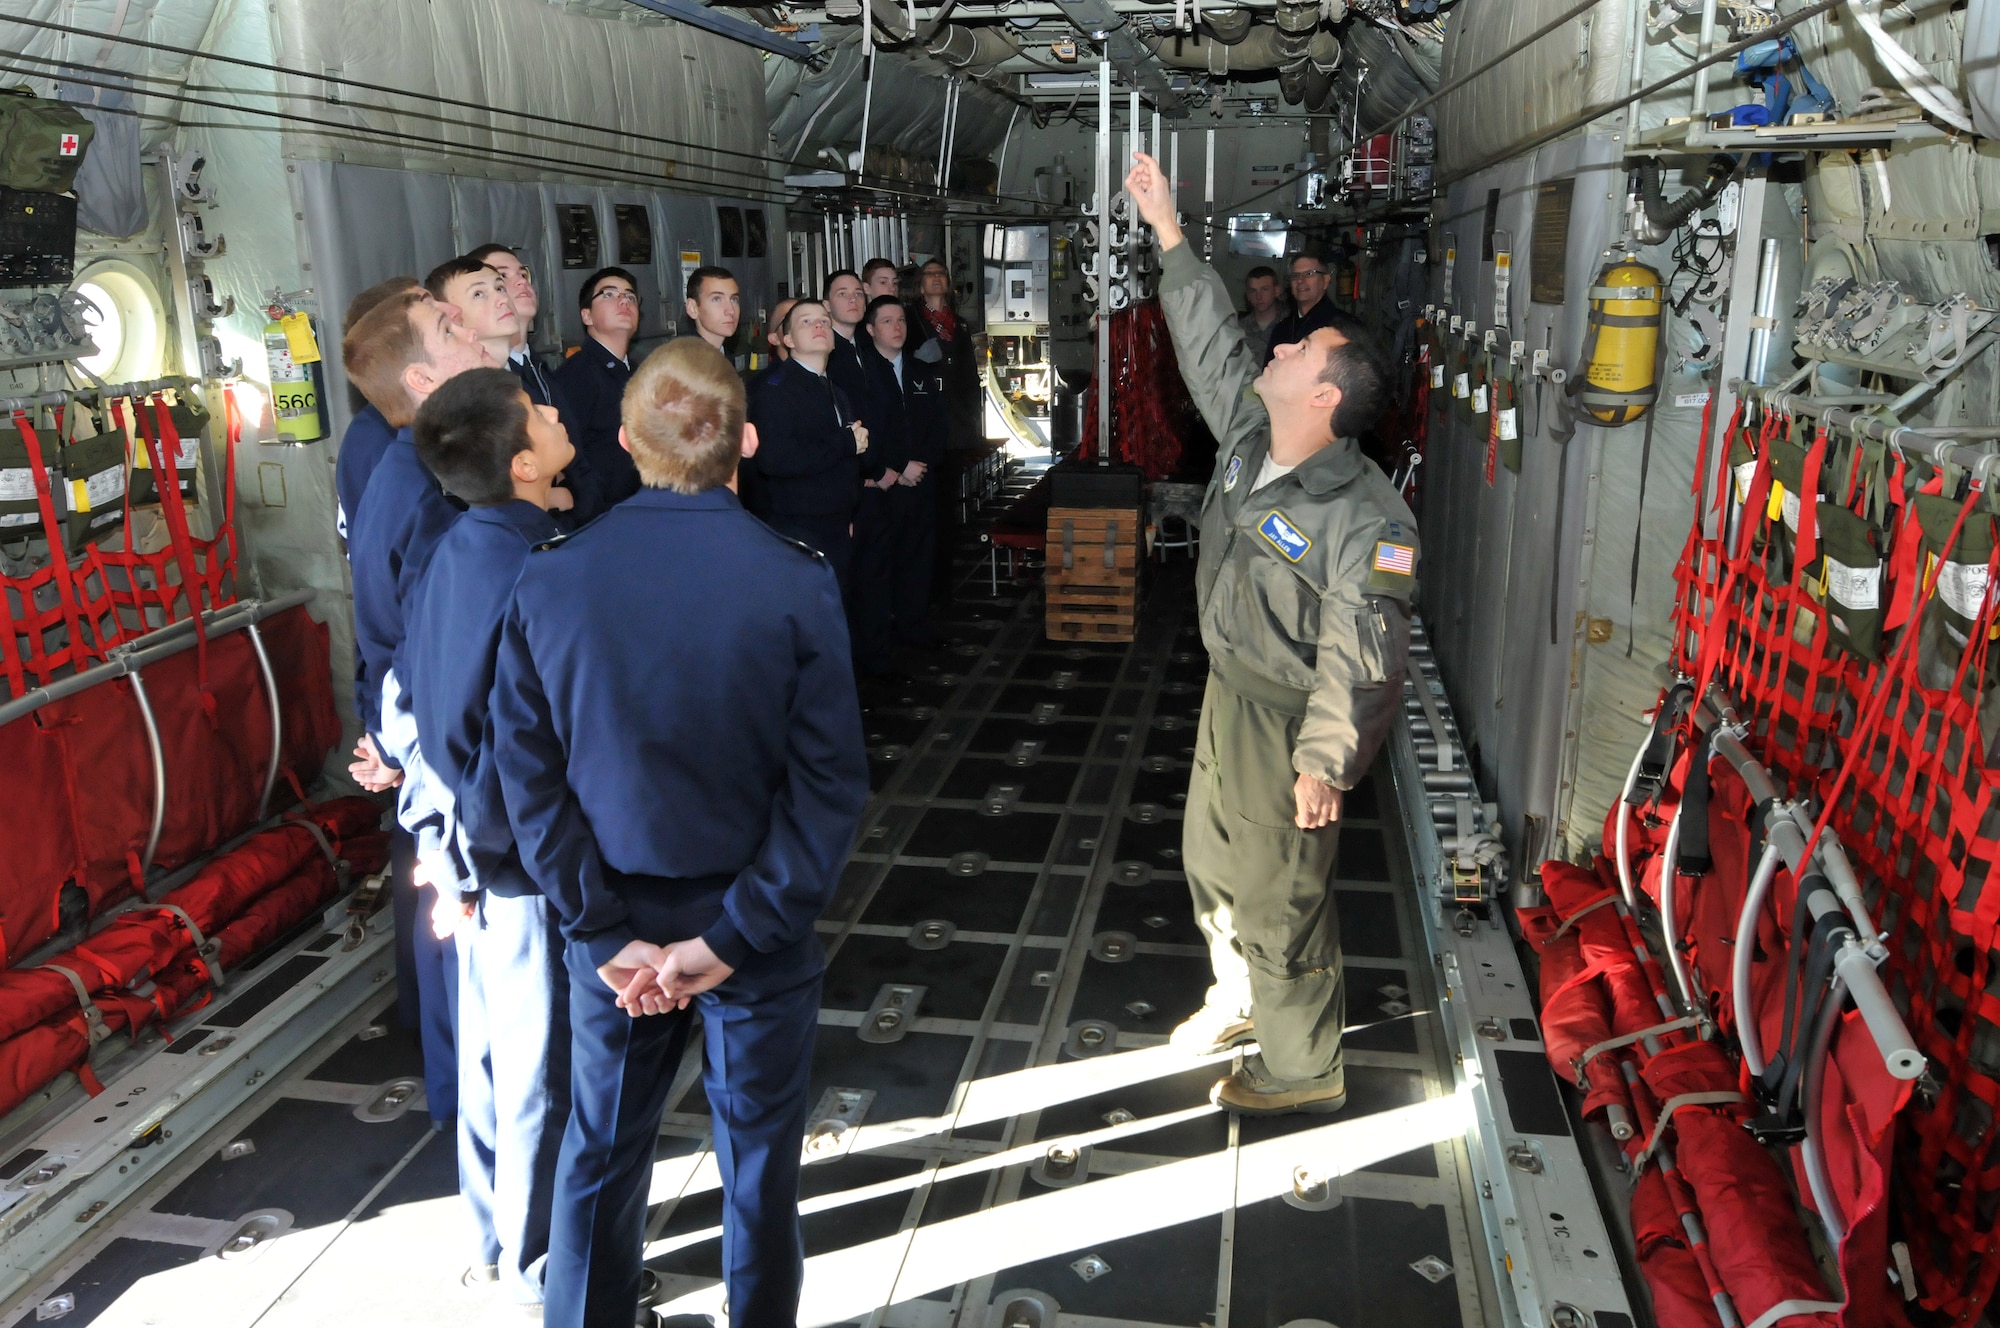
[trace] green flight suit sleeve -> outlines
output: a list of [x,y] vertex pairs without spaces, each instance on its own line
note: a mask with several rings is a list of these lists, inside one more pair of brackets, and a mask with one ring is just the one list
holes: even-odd
[[1195,256],[1188,241],[1163,252],[1159,296],[1185,384],[1205,421],[1221,446],[1217,473],[1248,438],[1269,426],[1263,403],[1245,391],[1262,370],[1244,340],[1237,316],[1219,273]]
[[1377,562],[1389,532],[1387,522],[1366,524],[1341,552],[1340,564],[1321,598],[1316,680],[1293,753],[1293,769],[1347,791],[1365,777],[1390,729],[1401,700],[1411,632],[1410,592],[1414,585],[1414,535],[1404,534],[1397,546],[1411,549],[1411,575],[1384,574]]

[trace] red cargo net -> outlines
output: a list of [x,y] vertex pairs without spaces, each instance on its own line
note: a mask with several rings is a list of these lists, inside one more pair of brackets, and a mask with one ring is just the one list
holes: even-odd
[[[223,389],[226,426],[223,465],[223,509],[211,539],[194,537],[178,483],[155,484],[169,545],[153,553],[134,552],[130,517],[132,456],[127,459],[125,550],[107,550],[93,543],[74,557],[65,556],[60,511],[50,480],[54,457],[27,413],[16,413],[12,420],[28,453],[42,529],[51,550],[47,565],[18,576],[0,576],[0,676],[10,697],[105,659],[111,648],[173,622],[236,600],[235,454],[241,435],[241,418],[231,389]],[[165,401],[152,396],[131,412],[152,475],[176,475],[183,451],[197,440],[181,438]]]
[[[1781,415],[1750,424],[1739,411],[1723,434],[1721,454],[1697,462],[1697,517],[1678,571],[1682,589],[1675,617],[1676,664],[1702,686],[1719,682],[1741,706],[1751,750],[1820,808],[1820,831],[1836,834],[1854,862],[1889,943],[1883,977],[1931,1071],[1889,1131],[1866,1055],[1836,1056],[1835,1088],[1846,1105],[1828,1130],[1845,1147],[1832,1160],[1854,1205],[1849,1221],[1873,1215],[1888,1189],[1892,1219],[1914,1267],[1916,1300],[1941,1323],[1976,1321],[2000,1284],[2000,1258],[1993,1258],[2000,1179],[2000,883],[1988,879],[2000,857],[1998,656],[1990,648],[1999,626],[1991,588],[2000,560],[1989,497],[1966,479],[1875,445],[1850,443]],[[1897,1308],[1885,1274],[1887,1235],[1878,1223],[1858,1229],[1841,1266],[1861,1291],[1887,1299],[1866,1322],[1887,1322]],[[1866,633],[1853,618],[1855,570],[1837,559],[1827,541],[1836,519],[1881,552]],[[1855,645],[1879,630],[1872,649]],[[1893,1185],[1882,1174],[1893,1156]]]

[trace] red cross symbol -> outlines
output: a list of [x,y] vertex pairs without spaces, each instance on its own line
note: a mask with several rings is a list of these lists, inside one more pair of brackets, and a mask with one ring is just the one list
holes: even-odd
[[73,133],[66,133],[60,137],[60,155],[67,157],[79,155],[79,140],[77,135]]

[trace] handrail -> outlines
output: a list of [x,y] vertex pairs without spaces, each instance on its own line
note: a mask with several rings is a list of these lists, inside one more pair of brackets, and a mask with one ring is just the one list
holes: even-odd
[[[1855,876],[1841,846],[1830,835],[1822,835],[1809,861],[1806,856],[1807,831],[1801,828],[1798,810],[1779,799],[1779,790],[1765,767],[1743,746],[1741,725],[1726,696],[1713,687],[1705,706],[1721,719],[1710,738],[1714,751],[1729,761],[1758,805],[1767,807],[1766,843],[1775,847],[1801,887],[1816,876],[1830,885],[1809,890],[1806,905],[1815,922],[1830,914],[1845,913],[1852,922],[1838,952],[1835,965],[1892,1077],[1911,1081],[1924,1073],[1925,1061],[1887,992],[1875,967],[1883,953],[1858,897],[1853,904],[1835,892],[1844,884],[1854,884]],[[1864,943],[1855,929],[1866,929],[1870,939]],[[1793,944],[1803,943],[1803,937],[1793,937]]]
[[1974,473],[1983,485],[2000,465],[2000,453],[1994,452],[1990,441],[1981,445],[1936,436],[1940,432],[1949,432],[1964,440],[1991,431],[1978,428],[1943,431],[1901,425],[1864,413],[1864,407],[1817,401],[1809,395],[1739,383],[1734,389],[1745,396],[1754,395],[1770,412],[1819,417],[1829,430],[1842,430],[1861,438],[1882,442],[1903,456],[1915,455],[1939,465],[1951,465]]
[[0,415],[44,407],[66,406],[80,396],[95,396],[101,402],[125,398],[143,398],[165,390],[185,390],[196,381],[183,376],[171,376],[163,378],[108,385],[95,383],[88,387],[51,391],[16,397],[0,398]]
[[[0,703],[0,726],[23,717],[46,705],[108,681],[131,676],[144,667],[193,647],[196,639],[193,619],[182,619],[111,650],[111,657],[102,663],[58,679]],[[267,600],[246,600],[201,614],[205,635],[216,636],[243,629],[279,613],[310,602],[317,593],[311,588],[301,588]]]

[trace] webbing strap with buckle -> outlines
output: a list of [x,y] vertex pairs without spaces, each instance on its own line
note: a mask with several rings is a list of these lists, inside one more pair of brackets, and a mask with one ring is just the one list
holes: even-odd
[[177,916],[190,933],[196,951],[210,970],[211,982],[218,989],[225,984],[225,977],[220,960],[220,948],[219,937],[213,938],[206,937],[190,915],[181,907],[171,903],[161,902],[153,906]]
[[86,985],[78,973],[66,966],[54,963],[43,963],[40,967],[62,974],[72,986],[86,1021],[89,1046],[94,1047],[109,1036],[111,1031],[103,1017],[101,1010],[91,998]]
[[338,889],[344,890],[347,883],[348,862],[340,856],[323,827],[310,819],[294,817],[286,817],[281,820],[283,825],[304,828],[311,834],[334,872]]
[[1592,1060],[1605,1052],[1629,1046],[1651,1036],[1700,1026],[1702,1021],[1694,1016],[1684,1016],[1631,1032],[1603,1040],[1587,1048],[1571,1061],[1580,1085],[1585,1079],[1585,1071]]
[[1635,1177],[1651,1159],[1663,1140],[1664,1133],[1677,1112],[1684,1107],[1743,1103],[1747,1101],[1743,1094],[1735,1090],[1715,1090],[1680,1094],[1662,1103],[1654,1127],[1643,1148],[1632,1162]]
[[1438,768],[1441,773],[1450,773],[1453,769],[1453,744],[1445,729],[1444,721],[1435,696],[1431,693],[1429,680],[1421,670],[1410,670],[1409,679],[1433,735],[1437,750]]
[[1620,897],[1616,892],[1609,892],[1596,900],[1580,908],[1563,921],[1551,937],[1551,941],[1559,939],[1571,929],[1584,916],[1617,901]]

